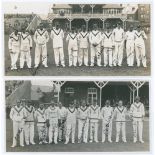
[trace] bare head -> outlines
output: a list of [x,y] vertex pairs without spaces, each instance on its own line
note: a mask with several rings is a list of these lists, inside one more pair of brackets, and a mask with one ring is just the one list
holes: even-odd
[[123,101],[121,100],[119,100],[118,105],[119,107],[123,106]]
[[21,103],[22,102],[18,99],[16,102],[17,107],[20,107]]
[[81,106],[85,107],[86,105],[86,101],[83,99],[81,102]]
[[138,96],[135,97],[135,102],[138,103],[140,102],[140,97]]
[[110,100],[106,100],[105,102],[105,106],[108,107],[110,106]]

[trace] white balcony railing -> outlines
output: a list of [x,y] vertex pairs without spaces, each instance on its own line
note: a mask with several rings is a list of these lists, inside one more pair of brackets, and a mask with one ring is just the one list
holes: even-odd
[[83,13],[79,14],[81,13],[77,14],[67,14],[61,15],[59,14],[49,13],[48,16],[49,19],[62,18],[76,19],[74,18],[79,19],[83,18],[82,19],[97,18],[104,18],[102,19],[106,18],[104,19],[109,18],[125,18],[128,16],[124,14],[122,14],[118,13],[120,14],[104,14],[102,13],[98,14],[100,13],[96,14],[98,13],[90,14],[85,14]]

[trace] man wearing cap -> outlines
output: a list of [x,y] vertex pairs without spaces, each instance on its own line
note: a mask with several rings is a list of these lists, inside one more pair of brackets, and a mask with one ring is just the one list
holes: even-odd
[[16,28],[12,34],[11,32],[11,35],[9,37],[8,46],[11,59],[11,70],[16,70],[17,68],[16,64],[17,62],[20,51],[20,34]]
[[74,101],[71,101],[68,108],[67,107],[66,116],[66,134],[65,138],[66,138],[65,144],[68,144],[69,142],[70,137],[71,137],[73,145],[75,142],[75,135],[76,123],[77,115],[77,111],[73,102]]
[[44,66],[44,67],[48,67],[47,64],[47,47],[46,45],[49,40],[49,36],[47,30],[43,28],[43,23],[40,23],[39,28],[35,31],[34,38],[34,42],[36,43],[35,52],[35,68],[37,68],[40,62],[40,56],[42,60],[41,61]]
[[131,25],[129,29],[125,34],[126,46],[127,61],[128,66],[130,66],[130,67],[134,65],[134,42],[135,32],[133,30],[133,26]]
[[113,52],[114,46],[113,36],[109,26],[108,25],[105,32],[103,32],[102,47],[104,50],[104,66],[106,67],[108,64],[111,68],[113,64],[113,58],[112,60],[113,56]]
[[147,67],[146,60],[146,52],[144,39],[145,41],[147,38],[147,37],[144,31],[142,30],[141,29],[140,25],[138,25],[137,30],[135,32],[135,47],[136,55],[137,65],[139,68],[141,59],[142,61],[143,67]]
[[57,67],[60,65],[60,62],[62,66],[65,67],[64,56],[63,45],[64,33],[62,29],[60,27],[59,23],[57,23],[55,28],[54,26],[53,29],[51,31],[51,38],[53,41],[53,46],[55,59],[55,63]]
[[59,112],[60,116],[59,120],[58,124],[59,122],[58,127],[59,125],[58,129],[59,127],[58,132],[59,130],[58,134],[58,137],[59,141],[62,141],[64,136],[65,128],[66,124],[65,126],[66,122],[66,108],[61,104],[63,103],[59,102],[58,107]]
[[24,129],[25,137],[25,141],[26,145],[32,144],[32,145],[36,144],[34,142],[34,116],[35,110],[33,106],[31,105],[31,101],[29,100],[25,102],[27,103],[26,104],[24,108],[25,112],[25,118],[26,116],[25,121]]
[[117,25],[117,26],[113,31],[113,36],[114,40],[115,48],[113,55],[113,64],[114,66],[119,65],[117,66],[122,66],[123,54],[124,39],[124,31],[121,27],[120,21]]
[[76,32],[74,27],[72,27],[71,32],[67,35],[66,40],[68,43],[68,48],[69,62],[69,67],[74,66],[76,67],[77,66],[78,54],[78,34]]
[[16,105],[11,108],[10,114],[10,118],[13,122],[13,143],[11,147],[16,147],[17,145],[18,136],[20,136],[20,146],[22,146],[23,148],[24,144],[24,128],[25,116],[24,107],[22,106],[21,105],[20,99],[19,101],[18,99]]
[[97,58],[97,66],[101,66],[101,55],[100,51],[101,53],[100,49],[101,51],[101,46],[100,44],[102,40],[102,36],[101,32],[100,32],[97,30],[98,28],[97,24],[94,24],[93,26],[93,30],[90,32],[89,37],[90,46],[91,52],[91,66],[94,66],[94,61],[96,56]]
[[108,134],[108,140],[111,144],[112,142],[111,138],[112,134],[112,121],[113,113],[113,109],[110,105],[110,100],[106,100],[105,105],[101,110],[102,125],[102,143],[103,143],[105,142],[106,134]]
[[39,137],[39,144],[47,144],[48,142],[46,141],[47,135],[47,127],[46,122],[47,120],[46,115],[44,105],[45,104],[41,103],[40,102],[39,107],[35,112],[34,116],[36,120],[37,124],[38,133]]
[[145,109],[143,103],[140,102],[140,97],[137,96],[135,99],[135,102],[131,105],[130,110],[130,115],[133,120],[133,142],[136,143],[137,141],[137,135],[139,132],[139,141],[142,143],[144,143],[143,138],[142,140],[143,130],[143,122],[145,114]]
[[126,139],[126,121],[125,123],[126,119],[127,111],[126,107],[123,106],[123,101],[121,100],[119,100],[118,105],[114,110],[113,119],[117,120],[116,121],[116,142],[119,142],[120,132],[122,132],[122,140],[123,142],[127,142]]
[[30,53],[32,49],[32,39],[29,33],[27,31],[26,33],[26,29],[23,25],[21,35],[21,42],[20,51],[21,49],[20,58],[20,68],[22,69],[24,66],[25,60],[29,69],[30,67],[31,69],[31,53]]
[[81,103],[81,107],[80,105],[77,112],[78,122],[78,143],[81,143],[82,139],[84,143],[87,143],[88,139],[88,135],[89,121],[88,117],[89,113],[89,109],[86,105],[86,101],[83,99]]
[[59,111],[57,106],[56,108],[54,101],[52,99],[51,104],[46,111],[47,119],[47,120],[49,123],[49,143],[50,145],[53,141],[54,138],[54,143],[57,144],[58,142],[57,143],[58,133],[58,121],[60,117]]
[[94,142],[92,141],[94,140],[97,144],[98,142],[98,128],[100,116],[100,108],[97,104],[97,100],[94,100],[92,105],[90,106],[89,111],[90,128],[90,143]]
[[89,43],[88,45],[89,34],[86,30],[86,26],[84,25],[82,26],[82,30],[83,31],[79,32],[78,36],[79,46],[79,54],[78,58],[79,66],[82,66],[84,60],[84,65],[87,66],[88,66],[88,47]]

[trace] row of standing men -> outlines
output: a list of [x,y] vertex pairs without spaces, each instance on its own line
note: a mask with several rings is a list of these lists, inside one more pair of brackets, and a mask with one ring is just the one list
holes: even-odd
[[[126,60],[128,66],[134,66],[134,57],[136,57],[137,66],[140,66],[142,60],[143,67],[147,67],[145,46],[145,42],[144,40],[148,38],[144,32],[139,25],[135,31],[131,25],[129,30],[126,32],[122,29],[120,23],[118,23],[116,28],[111,32],[109,25],[104,32],[98,31],[97,23],[93,25],[93,30],[87,33],[85,24],[82,27],[82,32],[77,33],[74,28],[68,34],[66,38],[68,45],[69,66],[78,66],[76,65],[83,66],[81,65],[89,66],[88,57],[88,50],[90,47],[90,66],[95,66],[95,57],[97,60],[97,66],[102,66],[101,61],[102,54],[104,58],[104,65],[105,67],[109,65],[110,67],[115,66],[122,66],[124,46],[126,50]],[[28,68],[32,68],[31,58],[32,42],[32,38],[28,32],[26,32],[26,28],[22,26],[22,33],[17,30],[10,35],[9,40],[9,50],[11,58],[11,70],[17,69],[16,64],[20,53],[20,68],[22,69],[26,60]],[[47,43],[49,40],[49,35],[47,31],[44,27],[42,23],[40,23],[39,28],[35,31],[33,39],[36,45],[35,48],[35,56],[34,61],[35,65],[34,68],[36,68],[42,63],[44,67],[48,67],[47,62]],[[64,47],[63,43],[64,37],[64,33],[59,24],[58,24],[51,30],[51,34],[50,36],[53,41],[53,46],[55,62],[56,66],[60,66],[61,64],[64,68],[66,65],[64,57]]]
[[[120,136],[120,132],[122,132],[122,141],[126,143],[126,122],[131,121],[133,125],[133,142],[136,143],[137,141],[137,135],[139,131],[139,142],[144,143],[142,138],[143,126],[143,121],[145,114],[144,105],[140,102],[140,98],[136,97],[134,102],[131,106],[129,112],[123,105],[122,99],[118,101],[118,106],[114,108],[110,106],[110,100],[106,100],[105,106],[101,108],[97,105],[97,101],[95,99],[92,105],[86,106],[85,100],[82,100],[79,108],[75,108],[74,102],[70,102],[69,107],[65,108],[60,102],[56,107],[54,101],[51,101],[51,105],[46,109],[44,108],[44,104],[40,102],[39,108],[35,110],[30,101],[21,100],[17,101],[17,105],[11,108],[10,117],[13,122],[13,142],[12,147],[17,146],[18,135],[20,135],[20,146],[24,146],[24,136],[26,145],[35,144],[34,139],[34,132],[35,134],[34,127],[36,122],[37,126],[39,139],[39,144],[44,144],[48,143],[50,144],[54,142],[56,144],[60,141],[65,140],[65,144],[69,143],[70,137],[72,143],[75,143],[75,132],[77,125],[78,121],[78,143],[82,142],[87,143],[89,138],[90,143],[94,142],[99,143],[98,138],[99,120],[102,120],[102,143],[104,143],[106,139],[106,136],[108,136],[108,140],[111,144],[112,130],[112,125],[114,121],[116,124],[116,142],[119,142]],[[24,101],[25,106],[22,106]],[[127,121],[127,116],[130,118]],[[88,133],[90,134],[88,138]]]

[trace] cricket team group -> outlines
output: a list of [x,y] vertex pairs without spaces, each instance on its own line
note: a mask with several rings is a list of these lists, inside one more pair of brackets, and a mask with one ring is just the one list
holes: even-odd
[[[136,143],[139,139],[139,142],[144,143],[142,136],[143,134],[143,124],[145,113],[145,109],[143,103],[140,102],[140,98],[136,96],[135,101],[132,105],[131,103],[130,109],[128,109],[123,105],[123,101],[119,100],[116,107],[112,107],[110,100],[105,100],[105,107],[99,107],[97,101],[98,100],[93,100],[92,104],[88,106],[85,99],[81,99],[79,107],[76,107],[74,101],[70,101],[68,107],[64,107],[61,102],[58,103],[53,100],[51,101],[49,106],[45,108],[45,104],[41,101],[38,108],[34,108],[31,101],[23,99],[17,101],[16,105],[12,106],[10,113],[10,117],[13,122],[13,143],[11,147],[16,147],[19,139],[20,146],[24,147],[24,145],[35,145],[36,143],[41,144],[57,144],[62,141],[66,144],[70,142],[74,144],[75,142],[80,143],[91,143],[93,142],[98,143],[98,133],[100,122],[102,122],[102,142],[103,144],[106,140],[110,143],[112,143],[113,122],[115,122],[116,128],[116,137],[115,142],[117,143],[121,140],[125,143],[127,142],[126,135],[126,123],[132,122],[133,128],[134,129],[130,131],[133,133],[133,142]],[[36,137],[38,137],[38,141]]]
[[[94,65],[107,67],[106,66],[114,67],[117,66],[122,66],[124,59],[125,54],[125,61],[128,66],[134,66],[134,59],[136,59],[136,63],[138,67],[142,65],[143,67],[147,67],[146,53],[145,46],[145,41],[147,37],[145,33],[139,25],[135,28],[131,25],[126,33],[121,26],[121,23],[117,22],[117,27],[112,30],[110,25],[106,27],[103,31],[99,31],[97,23],[93,24],[92,31],[88,32],[85,25],[81,25],[81,30],[77,32],[73,26],[67,34],[60,28],[60,24],[58,22],[52,29],[50,35],[44,27],[44,23],[40,23],[34,34],[32,40],[32,37],[28,31],[27,33],[26,27],[22,26],[21,31],[15,29],[13,33],[9,37],[8,46],[11,59],[11,70],[16,70],[18,58],[20,57],[20,70],[24,67],[25,62],[27,63],[27,67],[30,68],[34,67],[35,68],[39,67],[41,64],[45,67],[48,67],[47,60],[47,44],[53,44],[52,49],[53,47],[55,61],[55,65],[64,67],[69,64],[69,67],[74,66],[83,66],[81,65],[90,66],[94,66]],[[68,47],[68,62],[65,61],[64,54],[64,40]],[[34,65],[32,65],[32,61],[31,54],[33,43],[34,39],[35,44],[35,48]],[[53,50],[49,49],[48,53]],[[89,58],[89,54],[90,52],[90,61]],[[103,63],[102,60],[102,55],[103,57]]]

